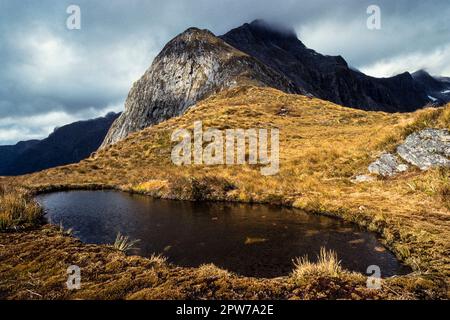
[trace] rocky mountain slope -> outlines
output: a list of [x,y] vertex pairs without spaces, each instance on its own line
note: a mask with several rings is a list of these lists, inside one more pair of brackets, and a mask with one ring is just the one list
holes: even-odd
[[298,38],[293,30],[273,26],[261,21],[257,20],[232,30],[221,37],[217,37],[209,31],[191,28],[179,35],[168,43],[139,81],[134,84],[125,103],[125,113],[114,123],[102,145],[104,147],[121,140],[129,134],[183,113],[198,101],[203,99],[226,88],[248,84],[272,87],[288,93],[308,94],[346,106],[360,109],[393,112],[413,111],[430,104],[440,104],[450,100],[450,83],[443,79],[434,78],[423,72],[412,75],[407,72],[391,78],[381,79],[370,77],[349,67],[345,60],[341,57],[324,56],[306,47]]
[[237,85],[250,84],[261,86],[268,86],[292,93],[305,93],[286,78],[252,57],[234,48],[212,34],[210,31],[190,28],[170,41],[156,58],[152,64],[139,81],[134,84],[125,103],[125,111],[114,124],[108,134],[103,144],[105,146],[116,142],[124,138],[130,133],[140,130],[150,125],[156,124],[185,112],[187,108],[212,94]]
[[346,61],[340,56],[324,56],[306,47],[298,38],[294,30],[275,28],[263,21],[258,20],[232,30],[220,37],[234,47],[256,58],[293,81],[297,87],[312,93],[316,97],[346,106],[366,110],[394,112],[406,112],[413,111],[430,103],[450,101],[450,95],[446,96],[441,94],[437,95],[436,91],[442,92],[449,85],[432,77],[424,71],[412,75],[406,72],[391,78],[376,78],[368,76],[349,67]]
[[426,93],[428,99],[430,99],[433,103],[438,105],[442,103],[450,102],[450,78],[440,77],[437,78],[432,76],[424,70],[420,70],[412,74],[413,79],[421,86]]
[[48,137],[40,141],[38,140],[24,141],[11,146],[0,146],[0,176],[7,176],[24,174],[34,172],[53,167],[77,162],[88,157],[92,152],[96,151],[104,139],[106,134],[114,120],[120,115],[112,113],[104,117],[86,121],[81,121],[70,124],[57,129]]

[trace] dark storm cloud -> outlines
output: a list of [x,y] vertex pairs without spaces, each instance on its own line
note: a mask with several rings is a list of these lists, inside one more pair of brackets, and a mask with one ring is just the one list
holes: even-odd
[[[356,0],[286,0],[282,1],[242,0],[184,0],[117,0],[113,1],[93,0],[42,0],[1,0],[0,8],[0,144],[45,135],[55,127],[70,121],[99,115],[109,110],[120,110],[130,86],[149,66],[153,58],[169,39],[191,26],[209,29],[217,34],[222,34],[231,28],[258,18],[294,26],[304,44],[326,54],[342,54],[352,66],[375,75],[388,75],[406,70],[413,71],[419,68],[427,68],[433,73],[450,75],[450,4],[448,0],[398,0],[394,1]],[[369,4],[380,5],[382,12],[382,29],[374,32],[366,28],[366,10]],[[82,19],[81,30],[70,31],[66,27],[66,9],[71,3],[81,6]]]

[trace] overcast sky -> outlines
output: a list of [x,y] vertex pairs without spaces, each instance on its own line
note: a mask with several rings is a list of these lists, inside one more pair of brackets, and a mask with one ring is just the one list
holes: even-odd
[[[55,127],[78,120],[101,116],[110,111],[121,111],[128,91],[149,66],[155,56],[170,39],[190,26],[206,28],[219,35],[234,27],[258,18],[293,25],[303,43],[321,53],[343,56],[349,64],[371,75],[384,76],[425,68],[432,74],[450,76],[450,0],[269,0],[69,0],[0,0],[0,144],[10,144],[22,140],[46,137]],[[373,3],[381,8],[381,30],[370,30],[366,27],[367,7]],[[71,3],[81,7],[81,30],[67,30],[67,8]]]

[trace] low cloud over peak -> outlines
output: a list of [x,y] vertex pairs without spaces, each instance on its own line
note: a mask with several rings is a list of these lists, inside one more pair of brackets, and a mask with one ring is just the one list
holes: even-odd
[[450,75],[450,3],[446,0],[423,1],[417,0],[378,1],[381,10],[382,30],[368,30],[366,26],[367,8],[373,1],[350,0],[343,2],[328,0],[303,1],[229,0],[222,1],[198,0],[191,1],[173,0],[88,1],[84,0],[76,1],[81,9],[81,30],[66,29],[67,8],[73,1],[3,0],[0,4],[0,60],[2,70],[0,79],[0,144],[14,143],[20,140],[45,137],[55,127],[74,121],[102,115],[110,110],[119,111],[133,82],[137,80],[150,65],[152,60],[169,39],[191,26],[208,29],[218,35],[244,23],[259,19],[294,27],[301,41],[313,49],[324,54],[341,55],[355,68],[374,76],[388,76],[405,71],[428,70],[431,74]]

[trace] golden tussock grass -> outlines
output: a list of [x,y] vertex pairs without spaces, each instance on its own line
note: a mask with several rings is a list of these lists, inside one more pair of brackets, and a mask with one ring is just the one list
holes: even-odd
[[[295,95],[289,95],[270,88],[242,87],[223,92],[199,103],[184,115],[132,134],[123,141],[98,152],[91,158],[76,164],[48,170],[21,178],[23,185],[51,189],[52,185],[106,185],[163,198],[191,200],[221,200],[251,202],[265,202],[293,206],[310,211],[338,216],[362,225],[383,235],[388,246],[406,260],[410,258],[423,269],[445,269],[449,273],[448,261],[443,254],[448,248],[450,233],[448,226],[448,193],[449,169],[436,169],[424,172],[415,169],[391,179],[379,180],[369,183],[355,184],[350,181],[351,176],[367,173],[367,166],[383,152],[394,148],[411,132],[427,127],[450,128],[450,107],[422,110],[415,113],[391,114],[380,112],[368,112],[342,107],[322,100]],[[202,120],[204,128],[261,128],[276,127],[280,129],[280,173],[266,178],[261,175],[258,166],[207,166],[197,165],[178,167],[171,163],[171,150],[176,143],[170,141],[170,134],[177,128],[193,128],[193,122]]]
[[[55,190],[63,188],[100,188],[105,186],[171,199],[196,200],[217,200],[251,202],[264,202],[292,206],[312,212],[336,216],[356,223],[381,235],[385,245],[419,274],[447,281],[450,274],[450,232],[449,189],[450,169],[435,169],[424,172],[414,168],[393,178],[358,184],[350,182],[353,176],[367,173],[367,166],[385,151],[392,151],[409,133],[425,128],[450,128],[450,105],[436,109],[428,108],[414,113],[396,114],[369,112],[347,108],[314,98],[286,94],[271,88],[240,87],[222,92],[199,103],[181,116],[132,134],[123,141],[99,151],[92,157],[76,164],[56,168],[18,178],[20,183],[36,190]],[[171,162],[171,151],[176,142],[169,141],[173,130],[181,128],[193,129],[194,121],[203,121],[203,128],[280,128],[280,171],[278,175],[263,177],[258,166],[213,166],[197,165],[178,167]]]
[[311,278],[324,277],[329,277],[334,278],[338,277],[344,273],[344,271],[341,266],[341,263],[338,259],[336,252],[326,250],[323,246],[317,258],[317,262],[311,262],[307,255],[306,256],[295,259],[294,264],[294,269],[292,273],[292,277],[297,281],[306,281]]
[[10,184],[0,185],[0,231],[5,231],[32,226],[42,219],[43,214],[43,210],[28,191],[22,188],[16,187]]

